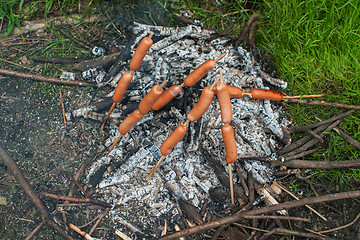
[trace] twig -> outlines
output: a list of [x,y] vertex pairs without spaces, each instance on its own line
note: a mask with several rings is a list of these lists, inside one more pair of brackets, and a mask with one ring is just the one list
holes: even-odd
[[295,168],[316,169],[339,169],[356,168],[360,168],[360,159],[356,160],[336,161],[321,161],[301,160],[292,160],[281,162],[280,161],[274,162],[271,163],[271,167],[286,166],[291,168]]
[[24,239],[26,240],[30,240],[41,228],[46,222],[44,219],[26,238]]
[[62,91],[60,90],[59,89],[60,94],[60,98],[62,109],[63,119],[65,127],[66,129],[67,125],[67,122],[65,112],[64,100],[62,95]]
[[338,133],[341,138],[342,138],[352,146],[360,150],[360,143],[356,140],[355,139],[348,135],[340,129],[335,127],[333,130]]
[[132,240],[132,239],[123,233],[119,230],[117,230],[116,229],[115,234],[124,240]]
[[359,213],[352,222],[349,223],[345,225],[335,228],[327,230],[322,231],[318,232],[322,234],[324,233],[327,233],[340,230],[348,227],[354,224],[360,217],[360,213]]
[[289,235],[301,237],[315,239],[335,239],[333,238],[325,237],[310,233],[296,231],[282,228],[276,228],[265,234],[264,233],[263,238],[264,238],[268,237],[274,234],[287,235]]
[[248,21],[247,22],[244,26],[242,31],[239,37],[238,41],[241,42],[243,41],[247,33],[248,33],[253,22],[258,16],[259,13],[257,12],[255,13],[249,17]]
[[288,161],[301,158],[302,157],[306,156],[315,152],[319,149],[317,148],[313,149],[310,150],[306,151],[305,151],[296,155],[290,157],[286,157],[285,156],[284,161]]
[[104,202],[101,202],[95,199],[87,198],[76,198],[72,197],[60,196],[58,195],[41,192],[40,194],[47,197],[61,200],[68,201],[78,202],[85,203],[90,203],[103,206],[106,207],[111,207],[110,205]]
[[311,219],[302,218],[287,216],[268,215],[255,216],[253,215],[245,215],[244,218],[247,219],[272,219],[287,220],[300,221],[307,222],[311,222]]
[[3,61],[16,66],[24,68],[29,70],[33,70],[32,69],[23,65],[12,62],[2,58],[0,58],[0,61]]
[[84,237],[85,239],[90,240],[96,240],[96,238],[91,237],[89,234],[83,231],[78,227],[74,225],[71,223],[70,222],[69,227],[76,232]]
[[[306,143],[312,139],[312,136],[308,135],[307,135],[302,138],[286,146],[278,151],[277,154],[280,156],[285,154],[293,150],[298,148]],[[316,133],[323,131],[327,126],[328,125],[326,125],[322,125],[324,126],[320,126],[313,131]]]
[[32,57],[31,60],[35,62],[46,63],[76,63],[84,61],[90,58],[72,58],[54,57],[49,58],[41,57]]
[[304,126],[295,126],[290,128],[289,131],[292,133],[300,132],[310,130],[313,128],[315,128],[326,124],[331,123],[335,121],[343,118],[349,115],[354,112],[356,111],[352,110],[349,110],[349,111],[335,115],[330,118],[326,120],[321,121],[316,123]]
[[261,208],[252,210],[245,212],[240,212],[234,215],[200,225],[191,228],[185,229],[175,233],[160,238],[161,240],[165,240],[176,239],[180,237],[183,237],[202,232],[211,229],[216,228],[223,224],[232,223],[243,219],[245,215],[256,215],[268,213],[284,209],[290,209],[296,207],[330,201],[352,198],[360,197],[360,190],[356,191],[352,191],[325,195],[318,197],[313,197],[282,203],[275,205],[268,206]]
[[25,73],[9,70],[0,68],[0,74],[11,76],[26,78],[33,80],[44,82],[48,82],[58,84],[68,85],[87,86],[91,86],[95,87],[97,85],[93,83],[91,83],[75,80],[63,80],[59,78],[43,76],[34,74]]
[[297,103],[310,105],[317,106],[323,106],[339,108],[344,108],[349,109],[360,110],[360,106],[358,105],[354,105],[342,104],[335,102],[316,101],[313,101],[309,99],[303,99],[299,100],[295,99],[287,99],[286,101],[290,103]]
[[106,208],[104,212],[100,214],[100,215],[95,223],[89,232],[90,235],[92,235],[92,234],[95,230],[96,228],[104,217],[105,217],[108,212],[109,212],[110,208]]
[[[289,191],[283,186],[275,180],[276,181],[272,182],[284,191],[294,198],[294,199],[299,200],[299,198]],[[321,218],[325,221],[328,221],[324,216],[308,205],[305,205],[305,207],[306,207],[312,211]]]
[[5,150],[1,145],[0,148],[0,157],[11,171],[14,175],[17,181],[21,186],[24,191],[30,198],[34,204],[39,210],[41,214],[43,221],[44,221],[49,225],[55,229],[64,239],[73,239],[64,228],[59,225],[55,222],[53,217],[50,213],[47,207],[43,204],[41,200],[31,186],[22,173],[20,169],[15,162]]
[[[285,157],[287,157],[295,155],[305,151],[311,147],[315,145],[319,142],[317,139],[312,139],[300,147],[294,150],[293,151],[286,154]],[[328,132],[330,131],[339,124],[340,124],[342,120],[338,120],[336,121],[325,129],[324,132]],[[319,136],[323,137],[326,136],[322,133],[320,133]]]
[[[348,135],[339,128],[335,127],[332,129],[342,138],[352,146],[360,150],[360,143],[356,140],[350,136]],[[320,121],[322,119],[318,117],[317,117]]]
[[59,29],[58,31],[67,38],[74,42],[75,43],[85,48],[85,49],[92,50],[92,48],[95,46],[91,46],[82,41],[75,39],[71,36],[63,31]]

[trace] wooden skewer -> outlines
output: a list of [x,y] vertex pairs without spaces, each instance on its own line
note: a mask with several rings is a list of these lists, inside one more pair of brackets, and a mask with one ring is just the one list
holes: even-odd
[[225,53],[223,54],[214,60],[216,63],[221,60],[221,59],[227,55],[227,53]]
[[120,135],[115,141],[112,145],[109,150],[110,153],[116,145],[121,139],[124,135],[120,134]]
[[152,32],[149,32],[149,36],[147,36],[151,39],[153,37],[154,33],[155,32],[150,31]]
[[146,178],[147,182],[149,180],[155,171],[161,163],[165,157],[166,156],[162,155],[152,170]]
[[159,85],[158,89],[160,90],[165,86],[168,81],[166,80],[165,80],[160,84],[162,85]]
[[108,113],[107,114],[101,127],[101,130],[103,130],[106,122],[108,119],[110,115],[114,109],[116,105],[116,101],[115,103],[114,101]]
[[221,67],[219,70],[220,76],[220,82],[223,83],[224,83],[223,79],[223,75]]
[[[288,96],[283,96],[283,100],[290,99],[305,98],[314,98],[326,96],[326,94],[318,94],[314,95],[304,95]],[[251,93],[244,93],[242,94],[250,97],[252,96]]]
[[79,228],[71,223],[69,225],[70,228],[79,234],[82,235],[85,239],[90,240],[97,240],[97,238],[94,238],[92,237],[87,233],[83,231]]
[[[162,155],[161,157],[153,168],[152,170],[146,178],[146,180],[149,180],[155,171],[159,166],[165,157],[165,155]],[[183,125],[184,127],[188,127],[187,126],[190,122],[191,121],[187,119],[185,123],[181,125]]]
[[[213,89],[218,82],[219,82],[220,78],[220,77],[221,76],[217,77],[213,84],[210,86],[210,89],[213,90]],[[201,88],[201,90],[202,90],[202,89]]]
[[319,94],[315,95],[303,95],[289,96],[285,96],[283,97],[284,101],[285,99],[289,99],[304,98],[313,98],[326,96],[326,94]]
[[235,204],[234,199],[234,192],[233,185],[232,170],[232,166],[229,162],[228,166],[229,176],[230,191],[231,197],[231,202],[233,206]]

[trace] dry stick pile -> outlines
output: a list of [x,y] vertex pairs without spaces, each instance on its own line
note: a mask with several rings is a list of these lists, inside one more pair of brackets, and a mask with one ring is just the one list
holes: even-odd
[[[248,182],[242,177],[244,172],[243,166],[237,164],[236,170],[242,186],[238,187],[234,186],[239,201],[248,202],[239,212],[232,216],[223,218],[180,231],[174,234],[162,237],[162,239],[173,239],[201,232],[221,226],[212,238],[215,239],[226,232],[228,227],[231,230],[230,223],[234,223],[244,219],[252,219],[253,227],[259,231],[257,220],[260,216],[254,216],[261,214],[278,212],[282,210],[317,203],[342,199],[360,197],[360,191],[334,194],[312,198],[304,199],[297,201],[287,202],[252,210],[251,210],[265,199],[268,200],[272,197],[268,188],[263,189],[253,178],[252,174],[248,174]],[[297,160],[315,151],[311,148],[323,139],[324,133],[333,129],[350,142],[353,146],[358,147],[359,143],[344,133],[336,126],[340,123],[342,118],[352,113],[354,109],[345,113],[341,113],[329,119],[316,124],[303,127],[296,127],[290,128],[290,132],[307,131],[308,135],[297,141],[276,152],[277,158],[284,161],[271,161],[271,167],[284,166],[298,168],[340,168],[359,167],[359,160],[354,161],[334,162],[314,162],[301,160]],[[10,157],[5,153],[3,149],[0,149],[1,157],[13,172],[20,184],[42,213],[44,220],[54,227],[62,235],[67,239],[71,239],[67,232],[53,222],[51,214],[45,209],[36,195],[21,174],[20,170],[14,164]],[[80,230],[74,225],[70,225],[72,229],[77,229],[78,233],[89,238],[91,234],[99,223],[101,219],[108,211],[110,204],[96,200],[88,196],[84,199],[72,198],[75,184],[81,177],[85,169],[85,164],[79,170],[75,177],[74,182],[67,197],[42,193],[42,195],[67,201],[61,207],[72,205],[68,202],[77,202],[89,204],[96,204],[104,207],[104,212],[100,217],[92,229],[88,234]],[[292,235],[322,239],[328,237],[302,232],[286,230],[280,221],[282,219],[301,221],[307,221],[309,220],[282,216],[270,216],[266,218],[275,220],[262,237],[264,239],[272,234]],[[195,219],[198,224],[203,223],[202,215],[196,215],[197,209],[193,207],[190,203],[179,198],[177,200],[186,217]],[[327,103],[315,101],[287,99],[287,101],[305,103],[315,105],[331,106],[342,108],[359,109],[359,106],[352,106],[334,103]],[[200,151],[207,156],[210,165],[214,166],[218,169],[219,162],[215,160],[208,150],[201,146]],[[226,174],[220,170],[215,170],[219,179],[225,186],[229,183]],[[109,102],[103,105],[99,104],[87,108],[87,113],[107,108]],[[290,170],[277,171],[277,175],[283,174],[285,175],[295,171]],[[127,222],[127,226],[135,232],[141,233],[141,230],[135,228]],[[263,161],[268,161],[268,157],[256,157],[252,160]],[[35,76],[21,75],[37,80],[44,80],[43,78]],[[114,165],[110,165],[110,169],[116,169],[120,166],[118,162]],[[165,185],[169,188],[169,192],[176,192],[172,185]],[[62,82],[55,79],[49,79],[58,83],[69,84],[68,81]],[[255,199],[255,189],[260,193],[260,197]],[[81,82],[74,82],[74,84],[83,86],[88,85]],[[66,218],[63,214],[63,221],[66,222]],[[244,159],[251,160],[251,156]],[[266,74],[260,70],[260,74]],[[271,76],[265,75],[265,79]],[[5,75],[10,72],[4,71]],[[12,76],[17,73],[11,72]],[[258,231],[257,237],[261,236]],[[260,225],[265,223],[262,220]],[[250,237],[245,234],[246,238]],[[278,228],[274,227],[278,224]],[[248,195],[249,200],[246,199]],[[44,224],[42,223],[39,228]]]

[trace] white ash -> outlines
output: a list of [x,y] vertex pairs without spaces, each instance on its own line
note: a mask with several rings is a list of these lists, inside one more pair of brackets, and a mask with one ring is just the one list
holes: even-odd
[[102,47],[95,46],[92,50],[93,55],[96,57],[103,56],[105,53],[105,49],[101,48]]
[[60,79],[65,80],[75,80],[76,78],[75,74],[71,72],[66,72],[64,71],[60,77]]
[[[95,190],[104,199],[129,217],[137,224],[157,237],[162,231],[159,219],[175,221],[177,217],[176,203],[169,193],[169,189],[176,198],[181,197],[200,208],[204,199],[209,199],[209,190],[220,185],[214,171],[204,159],[199,149],[200,145],[211,153],[214,158],[226,165],[225,149],[220,129],[222,125],[219,107],[215,96],[209,108],[200,121],[189,125],[186,140],[180,142],[164,160],[149,181],[144,180],[161,156],[159,148],[168,135],[182,122],[186,121],[186,114],[198,102],[201,91],[195,89],[192,94],[193,102],[188,102],[186,112],[173,106],[190,89],[184,86],[183,93],[171,102],[167,111],[158,111],[147,115],[128,133],[124,136],[112,151],[93,162],[88,173],[88,179],[103,165],[122,162],[114,172],[106,172]],[[264,79],[259,66],[247,51],[240,47],[236,47],[229,44],[230,39],[223,37],[211,40],[212,30],[203,30],[197,26],[190,26],[183,28],[167,28],[156,26],[149,26],[136,23],[134,31],[137,37],[132,49],[132,54],[143,37],[148,35],[151,31],[155,33],[154,39],[161,38],[152,47],[139,69],[133,73],[135,85],[130,91],[130,101],[139,102],[152,86],[168,79],[165,88],[182,83],[187,75],[206,60],[214,59],[226,52],[227,54],[193,89],[209,86],[217,79],[219,68],[223,69],[225,83],[243,88],[246,92],[255,87],[267,88],[267,83],[286,88],[286,83],[279,80]],[[271,149],[278,148],[278,139],[283,136],[283,127],[287,127],[290,122],[284,118],[281,109],[268,100],[257,100],[246,97],[239,99],[232,99],[233,121],[237,142],[238,157],[247,157],[251,156],[272,158],[273,154]],[[272,170],[260,162],[247,160],[240,164],[261,184],[269,183],[272,179]],[[108,148],[119,135],[116,125],[111,125],[109,136],[104,145]],[[123,69],[109,85],[115,86],[121,75],[130,69]],[[138,147],[137,152],[124,159],[130,149]],[[123,116],[124,109],[120,106],[114,112]],[[82,114],[77,112],[76,117]]]

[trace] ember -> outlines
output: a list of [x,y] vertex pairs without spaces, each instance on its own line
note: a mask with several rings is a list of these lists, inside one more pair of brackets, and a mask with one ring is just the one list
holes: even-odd
[[[172,227],[179,221],[179,211],[175,201],[187,201],[200,209],[209,199],[216,201],[211,193],[218,189],[229,188],[228,179],[225,183],[219,173],[225,173],[226,156],[221,131],[221,118],[219,105],[214,98],[205,114],[196,122],[190,122],[186,136],[164,160],[162,165],[147,182],[145,178],[162,155],[159,148],[166,138],[181,122],[185,122],[187,114],[199,100],[201,89],[211,85],[219,74],[219,69],[223,69],[223,79],[226,84],[240,88],[247,92],[254,88],[267,89],[267,83],[277,87],[286,88],[287,82],[273,78],[261,71],[260,67],[245,49],[230,44],[230,39],[224,37],[212,39],[214,32],[195,26],[180,28],[170,28],[151,26],[136,23],[133,32],[137,37],[131,48],[131,56],[142,38],[154,31],[154,43],[146,55],[140,68],[133,73],[132,85],[129,85],[128,103],[134,102],[138,103],[153,86],[167,80],[166,89],[174,85],[180,85],[193,69],[210,59],[215,59],[223,53],[227,53],[205,77],[191,88],[187,87],[171,102],[158,111],[151,111],[140,120],[119,142],[110,153],[107,152],[93,162],[88,173],[87,180],[103,200],[116,206],[116,210],[110,211],[116,225],[120,214],[135,225],[142,226],[150,236],[159,236],[166,218]],[[233,115],[232,122],[237,143],[238,159],[252,159],[265,157],[269,161],[275,157],[274,150],[278,148],[280,141],[289,141],[284,130],[290,123],[283,115],[280,107],[275,106],[268,100],[258,100],[245,96],[231,99]],[[244,190],[236,183],[250,174],[259,184],[270,183],[273,178],[272,169],[262,162],[254,160],[244,160],[236,163],[235,167],[244,176],[234,175],[235,198],[241,200]],[[116,107],[110,117],[109,137],[104,146],[108,149],[119,135],[116,118],[122,119],[135,109],[129,104],[123,104],[123,107]],[[103,117],[93,113],[94,108],[89,107],[74,111],[73,116],[94,118],[101,121]],[[109,83],[115,87],[119,79],[129,69],[126,61],[122,70]],[[221,203],[226,209],[229,205],[229,196],[226,201]],[[240,169],[247,169],[246,173]]]

